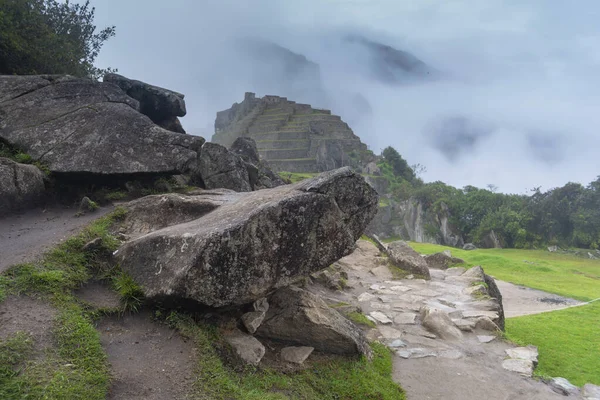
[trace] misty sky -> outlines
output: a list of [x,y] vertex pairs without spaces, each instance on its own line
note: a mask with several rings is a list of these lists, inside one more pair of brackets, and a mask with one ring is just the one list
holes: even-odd
[[[181,121],[189,133],[211,138],[216,112],[242,100],[245,91],[255,91],[259,97],[266,94],[289,95],[284,87],[257,77],[265,67],[240,56],[239,38],[267,39],[303,55],[320,66],[321,79],[328,97],[323,101],[345,120],[376,154],[389,144],[395,147],[409,163],[426,165],[425,181],[441,180],[455,186],[496,184],[501,191],[523,193],[536,186],[548,189],[573,181],[587,184],[600,174],[600,26],[600,2],[593,0],[567,2],[560,0],[452,0],[448,1],[414,0],[235,0],[94,0],[97,26],[116,25],[118,34],[106,44],[97,60],[98,67],[114,66],[123,75],[185,93],[188,113]],[[338,44],[340,38],[352,33],[411,53],[444,74],[444,79],[403,85],[386,85],[365,74],[365,57]],[[371,106],[372,114],[358,118],[346,101],[359,93]]]

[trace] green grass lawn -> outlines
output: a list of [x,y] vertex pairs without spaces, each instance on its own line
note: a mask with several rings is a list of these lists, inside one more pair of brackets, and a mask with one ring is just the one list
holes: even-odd
[[[546,377],[563,377],[580,386],[586,383],[600,384],[600,301],[584,306],[534,315],[506,319],[506,334],[508,339],[520,345],[533,344],[539,348],[539,364],[536,370],[536,375]],[[499,279],[585,301],[600,298],[600,261],[585,259],[573,256],[538,250],[498,249],[481,249],[470,251],[423,243],[411,243],[412,248],[421,253],[429,254],[451,249],[453,256],[463,258],[469,266],[481,265],[487,273]]]
[[572,383],[579,386],[589,383],[600,385],[600,302],[595,302],[588,305],[557,311],[528,316],[506,319],[506,330],[508,339],[521,345],[533,344],[539,348],[539,364],[536,370],[536,375],[550,377],[564,376]]
[[481,265],[487,273],[498,279],[580,300],[587,301],[600,297],[600,260],[591,260],[565,254],[559,254],[541,250],[499,249],[481,249],[469,251],[425,243],[414,243],[409,244],[417,251],[424,254],[430,254],[449,249],[455,257],[463,258],[469,266]]

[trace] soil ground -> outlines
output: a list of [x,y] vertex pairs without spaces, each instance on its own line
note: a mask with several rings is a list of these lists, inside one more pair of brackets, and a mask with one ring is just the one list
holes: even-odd
[[107,353],[113,376],[113,380],[108,399],[122,400],[135,399],[143,400],[183,399],[191,392],[196,364],[196,356],[194,344],[163,324],[153,321],[149,312],[141,312],[136,314],[127,314],[122,317],[115,316],[106,318],[99,322],[97,328],[101,335],[101,343]]
[[92,213],[88,213],[76,218],[77,209],[55,206],[46,209],[40,208],[0,219],[0,273],[14,265],[33,261],[46,251],[62,241],[74,235],[87,224],[112,210],[110,206],[102,207]]

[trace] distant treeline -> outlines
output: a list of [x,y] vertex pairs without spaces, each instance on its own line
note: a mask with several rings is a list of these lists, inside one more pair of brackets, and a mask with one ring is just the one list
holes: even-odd
[[493,187],[489,189],[482,189],[470,186],[459,189],[441,182],[425,183],[415,175],[414,167],[410,167],[395,149],[388,147],[383,152],[378,164],[384,177],[389,181],[390,193],[393,199],[400,201],[410,198],[418,199],[425,207],[440,211],[442,202],[448,206],[450,214],[450,220],[463,235],[465,241],[477,243],[483,240],[484,236],[493,230],[505,247],[524,248],[532,248],[550,245],[596,249],[600,248],[600,177],[586,186],[576,183],[568,183],[561,187],[542,192],[537,188],[529,195],[520,195],[496,193]]
[[115,34],[115,27],[107,27],[96,33],[96,27],[93,23],[95,10],[88,1],[78,4],[67,1],[43,0],[0,0],[0,74],[69,74],[75,76],[97,78],[107,71],[94,67],[94,62],[104,42]]

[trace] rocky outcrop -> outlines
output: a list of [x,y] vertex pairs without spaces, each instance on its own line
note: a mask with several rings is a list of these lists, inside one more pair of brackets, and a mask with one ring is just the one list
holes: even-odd
[[209,142],[204,144],[198,161],[197,172],[200,176],[195,180],[200,180],[204,187],[208,189],[224,188],[241,192],[245,192],[252,191],[248,169],[241,157],[228,151],[226,148],[218,144]]
[[[368,231],[384,238],[389,237],[399,237],[406,240],[456,247],[463,247],[464,241],[459,231],[450,221],[450,214],[447,206],[442,203],[439,209],[426,208],[421,201],[412,198],[402,202],[396,202],[390,199],[380,205],[377,215],[369,226]],[[384,178],[374,177],[368,177],[369,181],[380,194],[385,193],[387,189]]]
[[492,230],[485,235],[479,244],[481,248],[502,248],[502,244],[493,230]]
[[44,174],[35,166],[17,163],[11,160],[4,158],[0,158],[0,216],[5,215],[11,212],[34,206],[41,200],[45,189],[44,178]]
[[360,329],[329,306],[320,298],[302,289],[293,287],[288,287],[279,290],[269,299],[270,307],[265,319],[257,331],[257,335],[267,338],[311,347],[323,352],[338,354],[359,354],[370,355],[371,352],[365,337]]
[[450,256],[442,252],[429,255],[427,255],[424,257],[427,264],[429,268],[440,269],[445,270],[451,267],[455,266],[455,264],[461,264],[465,262],[462,259]]
[[404,241],[395,241],[387,245],[387,252],[391,263],[395,266],[405,271],[419,276],[424,279],[431,279],[429,269],[427,263],[420,254],[415,251]]
[[252,138],[246,137],[240,137],[235,140],[229,150],[234,154],[240,156],[245,163],[248,170],[250,184],[254,190],[256,190],[284,185],[285,183],[280,176],[274,173],[266,161],[261,161],[256,143]]
[[67,76],[0,76],[0,135],[1,139],[31,155],[34,160],[43,162],[53,173],[70,174],[126,175],[131,174],[172,174],[185,172],[196,159],[197,153],[204,142],[203,138],[174,133],[157,126],[150,118],[140,112],[140,103],[126,94],[119,86],[108,82],[99,82]]
[[256,141],[261,159],[268,161],[270,166],[276,171],[301,172],[318,172],[334,169],[351,164],[350,152],[366,152],[367,148],[339,116],[332,115],[329,110],[315,109],[306,104],[299,104],[284,97],[272,96],[256,98],[254,93],[246,93],[243,103],[235,103],[230,109],[218,112],[215,124],[215,132],[212,141],[229,147],[239,137],[250,137]]
[[[231,193],[213,198],[224,202],[220,206],[202,217],[185,223],[166,227],[125,243],[115,254],[115,261],[139,283],[148,299],[190,300],[213,307],[247,304],[263,297],[274,290],[288,285],[298,278],[323,269],[354,250],[355,243],[375,213],[378,199],[376,193],[363,179],[348,168],[344,168],[322,174],[312,179],[295,184],[248,193]],[[150,202],[162,203],[164,197],[156,196]],[[163,204],[145,208],[167,210]]]
[[183,94],[159,87],[148,84],[137,80],[133,80],[117,74],[111,73],[104,75],[103,81],[115,84],[121,88],[127,95],[139,102],[140,112],[147,116],[158,125],[166,129],[180,133],[185,133],[177,117],[182,117],[186,115],[186,108]]

